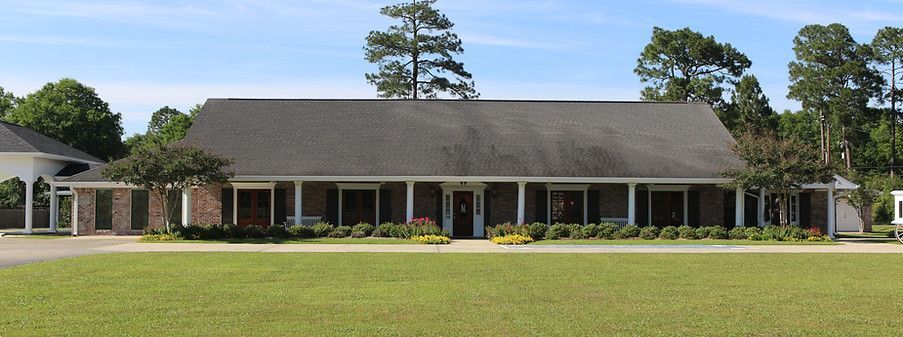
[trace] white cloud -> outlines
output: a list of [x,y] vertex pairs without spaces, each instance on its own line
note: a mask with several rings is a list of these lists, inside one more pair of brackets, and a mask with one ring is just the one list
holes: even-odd
[[822,24],[837,22],[843,22],[850,24],[896,21],[903,21],[903,13],[883,12],[876,12],[852,1],[853,6],[840,6],[827,4],[823,2],[770,0],[751,1],[733,0],[671,0],[682,3],[709,6],[744,15],[764,17],[789,22],[807,24],[817,23]]

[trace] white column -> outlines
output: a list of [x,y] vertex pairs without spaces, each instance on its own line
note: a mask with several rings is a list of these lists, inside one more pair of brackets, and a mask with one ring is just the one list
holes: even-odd
[[547,219],[547,223],[548,225],[552,225],[552,217],[551,196],[552,198],[551,184],[547,184],[547,196],[546,203],[547,211],[546,209]]
[[636,217],[635,219],[636,211],[636,183],[628,183],[628,205],[627,224],[636,224]]
[[411,222],[414,218],[413,214],[414,192],[414,183],[415,182],[411,181],[406,182],[407,186],[406,197],[406,222]]
[[302,225],[302,188],[303,182],[299,181],[295,181],[294,200],[294,225]]
[[[270,225],[276,225],[275,220],[275,184],[274,182],[271,186],[270,191],[270,205],[269,209],[270,215]],[[281,224],[284,226],[284,222]],[[283,203],[284,205],[284,200]]]
[[79,222],[78,221],[79,214],[78,197],[77,189],[70,187],[72,194],[71,199],[72,197],[71,210],[71,233],[74,237],[78,235]]
[[525,188],[526,182],[517,182],[518,187],[517,206],[517,224],[523,224],[525,219]]
[[735,206],[735,227],[744,227],[744,207],[745,191],[741,188],[736,189]]
[[765,226],[765,210],[766,212],[765,195],[766,197],[765,189],[759,189],[759,194],[757,206],[757,224],[760,228]]
[[33,195],[34,179],[23,179],[26,185],[25,206],[25,228],[24,232],[27,234],[33,233]]
[[232,195],[233,199],[232,206],[232,214],[233,222],[231,222],[235,225],[238,225],[237,221],[238,217],[237,213],[238,209],[238,191],[237,187],[233,184],[233,191]]
[[192,206],[191,187],[183,188],[182,195],[181,209],[182,215],[182,225],[185,226],[191,224]]
[[688,202],[688,190],[684,190],[682,194],[683,203],[682,204],[682,210],[683,208],[682,215],[683,213],[682,221],[684,225],[689,225],[689,218],[688,209],[689,211]]
[[831,239],[835,238],[835,222],[836,218],[835,211],[834,188],[834,185],[833,183],[828,186],[827,195],[827,234]]
[[59,199],[57,195],[57,187],[54,185],[50,185],[50,205],[49,226],[51,232],[57,232],[58,222]]

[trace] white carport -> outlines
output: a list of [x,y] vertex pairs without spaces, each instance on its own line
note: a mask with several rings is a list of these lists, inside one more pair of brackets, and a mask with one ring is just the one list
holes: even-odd
[[[33,198],[34,184],[41,177],[45,182],[52,183],[60,175],[69,175],[74,172],[86,169],[92,165],[103,164],[103,161],[51,138],[40,134],[32,130],[10,123],[0,122],[0,182],[16,178],[26,183],[25,202],[25,233],[31,233],[33,229],[33,216],[34,202]],[[56,231],[58,215],[58,196],[55,184],[50,184],[50,231]]]

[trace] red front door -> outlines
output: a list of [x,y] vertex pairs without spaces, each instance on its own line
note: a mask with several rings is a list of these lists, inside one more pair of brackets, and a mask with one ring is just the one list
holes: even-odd
[[238,209],[237,218],[239,226],[256,225],[266,227],[270,225],[270,190],[238,190]]
[[473,202],[474,192],[456,191],[453,194],[453,235],[456,237],[473,237]]
[[344,190],[343,193],[342,221],[344,225],[353,226],[362,222],[375,224],[376,210],[375,199],[376,195],[376,191],[372,190]]
[[683,224],[683,192],[652,192],[652,220],[651,224],[657,226],[679,226]]

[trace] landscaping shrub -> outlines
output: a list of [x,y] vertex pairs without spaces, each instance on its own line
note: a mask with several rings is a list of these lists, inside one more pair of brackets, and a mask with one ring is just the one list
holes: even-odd
[[266,233],[263,227],[255,225],[250,225],[245,227],[244,227],[243,231],[246,238],[262,238],[266,236]]
[[704,239],[708,237],[710,229],[709,227],[696,227],[695,230],[695,238],[698,239]]
[[245,238],[245,231],[243,227],[233,224],[224,224],[223,227],[223,231],[228,238]]
[[721,226],[709,226],[708,229],[707,237],[710,239],[726,239],[728,238],[728,234],[727,229]]
[[300,225],[293,225],[288,228],[288,232],[291,237],[298,238],[310,238],[314,237],[314,232],[312,228],[308,226]]
[[808,231],[799,227],[793,226],[782,227],[784,226],[767,225],[762,231],[761,236],[763,240],[786,241],[799,241],[808,239],[809,235]]
[[333,231],[335,227],[331,224],[327,222],[319,222],[311,226],[315,237],[324,237],[328,235]]
[[744,240],[748,238],[746,231],[744,227],[735,227],[730,230],[729,234],[729,238],[735,240]]
[[546,233],[549,229],[549,225],[539,222],[534,222],[528,226],[528,235],[532,238],[544,238]]
[[679,238],[686,239],[697,239],[696,233],[697,235],[696,229],[693,228],[687,225],[682,225],[677,228],[679,236]]
[[417,235],[419,236],[414,236],[410,238],[412,240],[420,244],[446,244],[450,243],[450,239],[448,236],[436,235]]
[[271,225],[266,228],[266,234],[268,237],[279,238],[286,238],[290,236],[288,232],[283,224],[277,224],[275,225]]
[[592,238],[597,236],[598,234],[599,229],[598,225],[594,224],[587,224],[585,227],[584,225],[582,229],[583,237],[586,238]]
[[529,230],[529,227],[525,225],[514,225],[510,222],[505,222],[505,223],[494,225],[496,226],[490,226],[485,228],[485,237],[490,238],[497,236],[503,236],[511,234],[527,234]]
[[659,231],[657,227],[653,226],[644,226],[640,231],[639,237],[642,239],[647,240],[652,240],[657,238],[659,233]]
[[392,231],[392,230],[396,225],[390,222],[386,222],[381,224],[377,226],[371,234],[372,236],[377,237],[391,237]]
[[361,222],[356,225],[352,227],[352,232],[362,232],[366,235],[363,236],[370,236],[374,230],[375,228],[370,224],[365,222]]
[[761,233],[761,229],[758,227],[742,227],[747,239],[749,240],[753,240],[758,241],[763,239]]
[[352,231],[350,235],[353,238],[365,238],[369,236],[366,232],[360,231]]
[[631,224],[625,226],[620,229],[615,233],[614,237],[618,239],[624,239],[635,238],[640,235],[640,229],[638,226]]
[[568,226],[560,223],[555,224],[550,226],[545,235],[545,239],[553,240],[558,239],[562,237],[569,237],[570,235]]
[[145,242],[150,242],[171,241],[181,240],[180,236],[165,233],[159,234],[144,234],[138,241]]
[[615,234],[619,229],[617,224],[612,223],[608,222],[609,223],[602,223],[597,226],[597,235],[594,237],[601,239],[613,239]]
[[351,230],[352,230],[350,226],[338,226],[333,229],[329,234],[328,232],[328,237],[333,238],[344,238],[350,236]]
[[678,228],[674,226],[666,226],[661,230],[659,234],[659,238],[669,240],[673,240],[679,238],[679,235]]
[[510,235],[492,237],[491,242],[502,245],[521,245],[529,243],[534,241],[532,237],[526,235],[516,234],[508,234]]
[[584,229],[582,225],[578,224],[570,224],[566,226],[568,226],[569,238],[572,239],[584,239],[587,237],[586,236],[583,230]]

